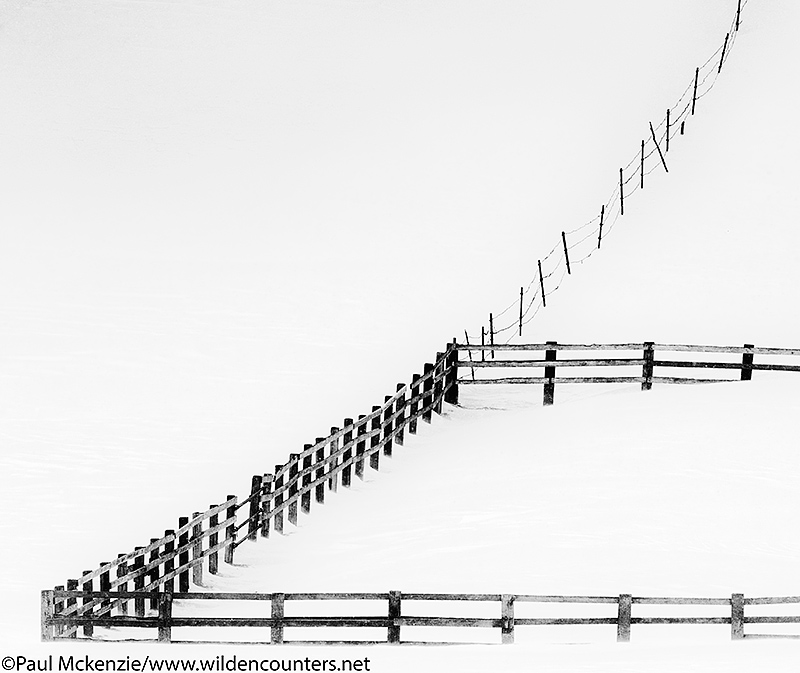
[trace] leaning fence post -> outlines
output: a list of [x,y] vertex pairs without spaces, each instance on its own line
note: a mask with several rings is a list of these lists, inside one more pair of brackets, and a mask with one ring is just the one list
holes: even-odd
[[450,404],[457,405],[459,400],[458,377],[459,352],[454,338],[452,343],[448,345],[446,362],[445,391],[444,401]]
[[[210,551],[208,559],[208,569],[210,574],[214,575],[218,574],[218,550]],[[209,549],[214,549],[218,544],[218,532],[216,531],[209,534]],[[214,530],[219,524],[219,520],[218,513],[213,513],[209,519],[209,530]],[[219,505],[209,505],[210,510],[215,509]]]
[[[117,576],[118,580],[124,577],[128,574],[128,566],[126,561],[120,561],[117,566]],[[122,599],[119,604],[118,608],[121,615],[128,615],[128,599]],[[128,582],[120,582],[117,587],[117,590],[124,593],[128,590]],[[123,558],[126,554],[118,554],[118,559]]]
[[41,641],[50,641],[54,639],[55,631],[55,627],[51,622],[54,615],[54,590],[43,590],[41,593]]
[[310,469],[312,466],[313,457],[310,451],[312,444],[305,444],[303,452],[307,454],[303,458],[302,470],[303,468],[301,500],[301,511],[306,514],[310,512],[311,506],[311,490],[310,486],[312,479],[312,475]]
[[[134,558],[133,569],[135,574],[134,579],[134,592],[143,592],[145,584],[145,575],[144,571],[145,561],[144,553],[141,551],[144,547],[136,547],[134,551],[141,552]],[[136,617],[143,617],[145,613],[145,605],[144,598],[140,596],[134,599],[134,613]]]
[[422,410],[422,417],[424,422],[431,423],[432,415],[433,388],[434,366],[431,362],[424,365],[424,373],[427,377],[423,383]]
[[398,396],[396,404],[396,417],[395,426],[397,429],[395,436],[395,441],[398,446],[403,446],[404,442],[405,412],[406,399],[405,388],[405,384],[401,383],[396,383],[396,391],[403,394]]
[[192,537],[191,535],[192,545],[192,583],[197,586],[202,585],[203,577],[202,544],[202,521],[200,512],[194,512],[193,516]]
[[263,491],[261,499],[261,537],[269,538],[271,520],[272,498],[271,494],[273,483],[273,475],[269,474],[265,474],[262,481],[263,487]]
[[513,644],[514,640],[514,605],[515,595],[503,594],[501,597],[501,630],[502,644]]
[[281,644],[284,640],[284,628],[283,624],[284,612],[284,593],[273,593],[271,601],[271,617],[272,621],[271,628],[271,644]]
[[[93,581],[90,579],[82,583],[82,592],[93,592]],[[90,623],[83,625],[83,631],[85,637],[93,637],[93,625]],[[89,606],[83,613],[84,617],[92,618],[93,614],[93,608]],[[83,605],[91,604],[92,600],[91,596],[84,596],[83,601]],[[87,570],[82,572],[84,576],[91,574],[91,571]]]
[[181,551],[179,553],[179,574],[178,591],[182,593],[189,592],[190,586],[190,575],[189,570],[190,566],[189,559],[189,517],[179,517],[179,528],[184,530],[179,536],[178,544]]
[[[102,592],[111,592],[110,568],[106,568],[106,570],[101,573],[99,580],[99,590]],[[102,599],[101,608],[108,608],[111,604],[111,600],[107,598]],[[111,566],[108,562],[101,563],[101,567]]]
[[393,445],[392,434],[394,425],[392,416],[394,411],[395,405],[389,402],[393,396],[385,396],[385,406],[382,425],[383,427],[382,433],[383,447],[383,455],[391,458]]
[[[159,545],[151,548],[148,565],[152,566],[148,573],[148,579],[151,586],[151,592],[157,592],[159,575],[160,571],[158,562],[159,558]],[[157,596],[153,593],[149,600],[149,605],[151,610],[157,610]],[[158,538],[151,538],[150,541],[151,545],[158,542]]]
[[274,528],[276,533],[283,534],[284,528],[284,515],[283,504],[285,499],[284,494],[284,474],[283,470],[284,466],[280,465],[275,465],[275,472],[276,477],[275,484],[276,495],[275,496],[275,509],[277,510],[274,516]]
[[[164,543],[164,555],[165,559],[164,566],[164,572],[165,576],[172,575],[175,568],[175,531],[170,529],[165,531],[165,537],[169,539]],[[174,592],[175,582],[174,576],[164,581],[164,590],[167,592]]]
[[260,504],[263,477],[260,475],[253,475],[251,482],[251,490],[248,517],[248,539],[253,541],[257,539],[257,536],[260,525],[260,515],[261,509]]
[[315,452],[315,461],[316,469],[314,475],[314,479],[318,482],[315,487],[315,499],[317,503],[323,504],[325,499],[325,482],[324,478],[325,474],[325,438],[317,438],[316,441],[317,448]]
[[731,639],[734,640],[744,639],[744,595],[740,593],[734,593],[731,597]]
[[445,353],[437,352],[436,357],[436,361],[434,369],[434,382],[433,405],[433,410],[437,415],[441,415],[442,411],[442,401],[444,386],[444,380],[446,373],[446,360]]
[[370,428],[371,433],[370,442],[370,449],[371,451],[369,461],[370,467],[375,470],[379,470],[380,452],[377,448],[380,444],[381,424],[380,406],[373,406],[372,409],[373,416]]
[[226,512],[228,521],[230,522],[226,530],[226,535],[225,562],[229,564],[234,564],[234,554],[236,538],[236,519],[237,497],[233,495],[228,495],[227,500],[229,504]]
[[[68,579],[66,585],[67,591],[77,591],[79,584],[77,579]],[[73,606],[77,605],[77,599],[73,597],[68,597],[66,603],[67,610]],[[74,639],[77,638],[77,627],[69,632],[67,637]],[[142,613],[144,612],[143,603],[142,605]]]
[[332,437],[339,432],[339,428],[334,426],[335,427],[331,427],[331,439],[328,452],[329,459],[328,472],[331,476],[328,480],[328,487],[330,491],[334,493],[338,491],[339,474],[336,470],[339,463],[338,453],[339,449],[339,441],[338,437]]
[[401,625],[399,621],[401,617],[401,592],[397,591],[390,591],[388,598],[388,616],[389,620],[388,635],[387,639],[389,643],[396,644],[400,644],[400,633]]
[[353,445],[353,418],[345,418],[344,421],[343,446],[342,444],[343,452],[342,461],[344,465],[342,469],[342,486],[348,488],[351,486],[352,472],[352,467],[350,463],[353,455],[352,447]]
[[[754,359],[754,353],[752,352],[743,352],[742,361],[741,380],[752,380],[752,375]],[[755,345],[751,344],[744,344],[744,349],[753,349]]]
[[[552,405],[554,402],[554,396],[555,378],[556,366],[545,366],[544,376],[548,380],[544,383],[543,400],[543,406]],[[556,361],[556,355],[557,351],[553,348],[548,348],[545,352],[545,361]],[[554,341],[547,341],[546,345],[550,347],[558,344]]]
[[417,415],[419,407],[419,379],[422,377],[416,373],[412,377],[412,382],[410,390],[410,403],[409,426],[409,434],[416,434],[417,430]]
[[644,345],[643,357],[644,361],[643,365],[641,391],[652,390],[652,385],[654,361],[654,342],[644,342],[643,347]]
[[299,489],[298,485],[299,461],[299,454],[290,454],[288,481],[288,514],[287,516],[288,522],[296,526],[298,519],[298,502],[297,504]]
[[366,449],[366,443],[363,437],[367,433],[366,423],[364,420],[367,416],[362,414],[358,416],[357,438],[356,449],[355,475],[362,480],[364,479],[364,461],[363,457]]
[[158,642],[171,642],[172,596],[170,592],[164,592],[159,594],[158,599]]
[[620,594],[618,601],[617,636],[617,642],[630,642],[631,619],[632,595]]

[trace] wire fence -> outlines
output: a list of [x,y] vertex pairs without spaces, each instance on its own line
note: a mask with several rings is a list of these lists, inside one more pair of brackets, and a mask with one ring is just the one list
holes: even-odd
[[603,242],[614,229],[631,197],[644,188],[645,178],[655,171],[669,172],[667,158],[672,142],[683,136],[686,123],[695,113],[698,103],[714,86],[735,44],[742,21],[742,12],[749,0],[738,0],[735,14],[722,43],[695,72],[677,101],[667,109],[664,117],[655,125],[649,121],[648,133],[629,162],[621,168],[614,188],[595,216],[580,226],[562,231],[560,240],[537,263],[535,272],[526,286],[521,286],[518,295],[503,308],[488,314],[488,326],[484,324],[479,335],[465,331],[466,342],[474,344],[509,343],[522,336],[524,326],[531,322],[546,305],[549,297],[559,290],[567,276],[601,249]]

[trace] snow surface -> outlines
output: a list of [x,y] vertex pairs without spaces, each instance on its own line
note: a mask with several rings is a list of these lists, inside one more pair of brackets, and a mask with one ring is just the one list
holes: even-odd
[[[0,250],[0,412],[2,532],[0,642],[30,654],[63,650],[38,644],[38,593],[176,526],[177,518],[247,489],[250,475],[267,470],[347,416],[366,412],[465,328],[474,333],[489,312],[509,303],[562,231],[592,218],[644,134],[720,42],[736,6],[731,0],[587,3],[322,1],[308,2],[69,2],[9,0],[0,6],[0,136],[3,232]],[[793,378],[757,376],[752,384],[694,389],[579,391],[544,410],[509,399],[475,402],[426,428],[380,475],[328,504],[285,539],[245,546],[223,586],[270,590],[280,563],[282,583],[304,588],[457,590],[591,592],[798,594],[794,577],[792,410],[798,400]],[[750,1],[736,46],[717,84],[670,153],[670,173],[648,182],[609,237],[601,254],[578,268],[524,335],[527,340],[684,342],[797,347],[796,281],[798,156],[795,3]],[[377,670],[594,669],[786,668],[798,659],[793,643],[696,642],[635,629],[630,647],[620,647],[601,638],[589,646],[374,650]],[[320,580],[302,560],[321,553],[316,536],[334,536],[336,570]],[[447,493],[432,467],[456,452],[466,488]],[[489,546],[525,551],[506,555],[501,572]],[[526,488],[504,482],[517,462]],[[502,456],[510,469],[490,479]],[[637,422],[651,431],[643,448]],[[613,458],[632,472],[615,472]]]

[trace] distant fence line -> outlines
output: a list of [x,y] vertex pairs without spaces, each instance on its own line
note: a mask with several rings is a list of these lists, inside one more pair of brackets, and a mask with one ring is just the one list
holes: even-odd
[[[513,644],[516,629],[529,626],[616,625],[617,641],[630,642],[632,625],[729,625],[732,639],[794,636],[745,634],[745,624],[800,624],[800,616],[746,616],[745,607],[755,605],[800,604],[800,596],[757,598],[746,598],[739,592],[727,598],[638,597],[623,593],[616,597],[600,596],[546,596],[519,594],[441,594],[388,592],[384,593],[194,593],[161,591],[154,595],[144,592],[106,592],[47,590],[42,592],[42,639],[48,641],[69,638],[77,626],[90,629],[96,626],[146,628],[158,629],[158,642],[173,642],[173,628],[268,627],[270,637],[252,641],[267,644],[414,644],[414,640],[402,639],[403,627],[442,627],[499,629],[502,644]],[[386,601],[385,613],[375,616],[285,616],[285,604],[289,601]],[[257,601],[271,603],[269,617],[195,617],[174,615],[174,602],[188,603],[198,601]],[[522,603],[577,604],[616,604],[616,615],[604,617],[521,617],[515,614],[515,605]],[[500,603],[496,617],[418,616],[404,613],[404,605],[438,601]],[[330,628],[345,627],[386,629],[386,636],[379,640],[290,640],[285,638],[285,628]],[[634,616],[634,605],[689,605],[730,606],[729,616]],[[86,601],[113,601],[118,607],[118,615],[93,613],[69,614],[64,606],[79,599]],[[123,608],[128,602],[154,600],[157,614],[152,616],[130,615]],[[204,640],[200,642],[232,642]]]
[[684,135],[686,120],[695,114],[698,101],[710,92],[734,46],[742,20],[742,12],[748,1],[737,0],[737,5],[728,30],[720,45],[694,73],[677,102],[666,110],[666,114],[656,126],[649,122],[637,151],[625,167],[621,167],[612,192],[595,217],[577,228],[562,231],[558,240],[549,252],[538,260],[529,283],[519,289],[519,293],[503,310],[488,313],[488,323],[482,324],[480,336],[465,332],[466,341],[494,343],[496,337],[502,336],[508,342],[523,334],[523,326],[530,322],[546,304],[547,298],[558,290],[566,276],[571,275],[576,266],[587,260],[601,248],[602,243],[624,212],[627,201],[636,191],[644,189],[645,177],[654,171],[668,172],[667,159],[671,141]]

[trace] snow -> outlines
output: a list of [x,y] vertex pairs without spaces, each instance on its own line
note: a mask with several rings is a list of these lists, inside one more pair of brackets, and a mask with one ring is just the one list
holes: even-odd
[[[38,593],[174,527],[178,518],[248,489],[250,475],[266,471],[346,417],[366,412],[444,346],[510,302],[561,233],[593,217],[646,132],[725,35],[735,2],[613,3],[553,6],[518,2],[251,2],[13,2],[0,7],[0,178],[4,227],[0,252],[0,509],[2,516],[0,643],[33,655],[65,650],[38,643]],[[793,375],[757,375],[750,384],[694,388],[558,390],[556,406],[542,410],[537,387],[525,399],[484,390],[419,433],[380,474],[331,500],[284,538],[246,546],[219,585],[232,588],[317,588],[595,593],[792,594],[797,545],[790,514],[795,503],[792,413],[798,401]],[[578,267],[523,335],[527,341],[640,341],[797,346],[796,285],[797,96],[794,80],[796,6],[782,1],[746,4],[742,32],[716,86],[669,154],[670,175],[654,174],[593,259]],[[729,643],[722,632],[709,643],[635,627],[630,647],[616,646],[601,629],[586,647],[541,644],[500,648],[369,648],[377,670],[442,668],[544,670],[785,668],[797,658],[791,642]],[[310,560],[325,552],[337,571],[320,579]],[[96,646],[110,656],[133,646]]]

